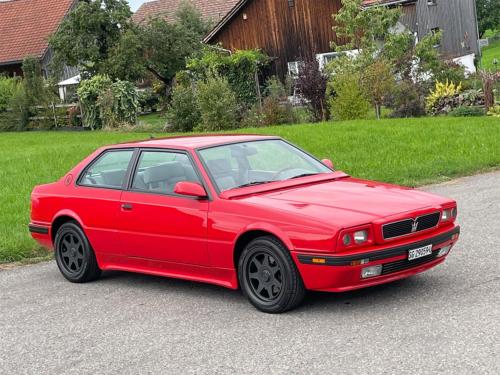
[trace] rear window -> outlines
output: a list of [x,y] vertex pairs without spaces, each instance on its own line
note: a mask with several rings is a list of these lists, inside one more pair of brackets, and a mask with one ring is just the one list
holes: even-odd
[[123,186],[127,171],[133,155],[133,150],[119,150],[115,151],[109,151],[104,153],[87,168],[81,177],[79,183],[81,185],[94,187],[111,188],[119,189]]

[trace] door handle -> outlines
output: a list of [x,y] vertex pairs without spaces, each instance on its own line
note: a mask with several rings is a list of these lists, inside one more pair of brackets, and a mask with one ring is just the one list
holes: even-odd
[[132,204],[126,203],[127,204],[122,204],[122,210],[127,211],[131,211],[133,208]]

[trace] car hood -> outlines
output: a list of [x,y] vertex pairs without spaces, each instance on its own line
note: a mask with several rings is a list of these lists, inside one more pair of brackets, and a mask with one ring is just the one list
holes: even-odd
[[428,208],[438,207],[449,200],[432,194],[404,187],[351,178],[343,178],[337,180],[301,185],[274,191],[264,191],[242,199],[254,204],[270,206],[280,210],[288,211],[326,221],[336,226],[344,227],[367,223],[382,218]]

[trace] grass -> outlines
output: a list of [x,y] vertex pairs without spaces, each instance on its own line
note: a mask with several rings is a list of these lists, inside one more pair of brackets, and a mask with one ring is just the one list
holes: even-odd
[[490,45],[482,49],[482,68],[490,70],[494,69],[495,67],[493,63],[494,59],[497,59],[498,63],[496,69],[500,71],[500,39],[490,42]]
[[[369,121],[357,121],[285,126],[239,130],[238,132],[280,135],[319,157],[332,159],[337,167],[353,176],[413,186],[442,181],[456,177],[500,167],[500,120],[493,118],[480,117],[476,118],[434,118]],[[45,252],[37,247],[27,232],[30,193],[34,185],[55,181],[61,177],[71,168],[99,146],[130,140],[149,138],[150,133],[90,132],[29,132],[25,133],[0,133],[0,234],[0,262],[8,262],[43,256]]]

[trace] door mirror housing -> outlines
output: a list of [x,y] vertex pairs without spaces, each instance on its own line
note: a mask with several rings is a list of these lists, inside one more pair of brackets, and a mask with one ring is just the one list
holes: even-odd
[[332,161],[329,159],[323,159],[322,162],[324,165],[331,169],[334,169],[334,165]]
[[204,187],[198,183],[193,182],[183,181],[176,184],[174,189],[174,193],[181,195],[199,198],[200,199],[207,198],[207,193]]

